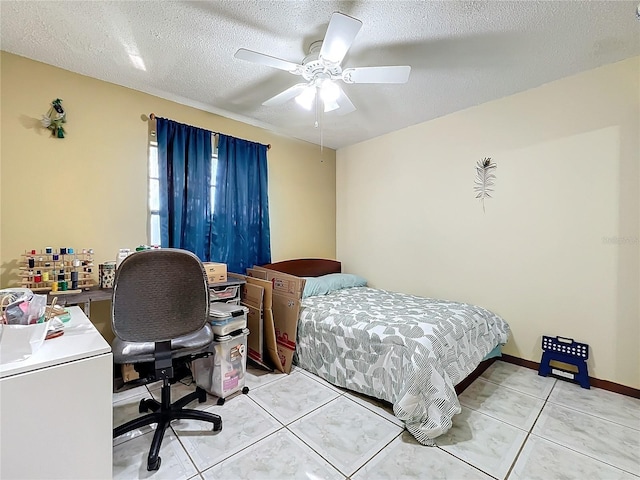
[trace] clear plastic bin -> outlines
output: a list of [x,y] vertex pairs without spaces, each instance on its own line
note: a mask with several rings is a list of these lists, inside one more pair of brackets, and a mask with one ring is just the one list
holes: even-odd
[[218,336],[224,336],[233,334],[236,330],[241,330],[247,327],[247,320],[248,308],[243,306],[234,305],[227,303],[215,302],[210,305],[209,314],[209,323],[214,334]]
[[245,328],[240,334],[233,336],[221,337],[214,341],[211,348],[215,355],[197,359],[192,362],[192,371],[196,384],[212,395],[219,397],[218,404],[222,405],[227,397],[239,391],[247,394],[248,390],[245,384],[247,349],[247,337],[249,330]]

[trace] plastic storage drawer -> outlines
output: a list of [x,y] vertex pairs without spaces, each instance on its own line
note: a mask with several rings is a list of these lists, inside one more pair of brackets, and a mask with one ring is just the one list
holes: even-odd
[[209,291],[210,297],[210,301],[223,300],[234,299],[238,295],[239,285],[234,286],[220,287],[210,287]]

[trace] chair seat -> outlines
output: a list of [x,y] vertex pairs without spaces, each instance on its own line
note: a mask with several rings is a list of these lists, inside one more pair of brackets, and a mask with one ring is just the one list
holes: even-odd
[[[112,343],[113,358],[115,363],[139,363],[154,362],[155,342],[130,342],[124,341],[116,337]],[[202,352],[204,347],[211,343],[215,337],[209,325],[205,325],[203,328],[196,332],[172,339],[171,342],[172,358],[178,358],[184,356]]]

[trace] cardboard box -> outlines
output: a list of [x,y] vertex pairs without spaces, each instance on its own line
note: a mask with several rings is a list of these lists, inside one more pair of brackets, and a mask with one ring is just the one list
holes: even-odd
[[282,372],[285,371],[283,365],[281,364],[277,350],[277,344],[272,307],[273,301],[273,293],[272,284],[270,281],[252,277],[246,277],[247,284],[257,286],[262,288],[264,292],[263,297],[262,310],[263,332],[263,343],[269,356],[263,354],[263,361],[267,362],[271,361],[276,369]]
[[264,275],[273,287],[272,296],[272,309],[276,340],[276,348],[279,363],[284,373],[290,373],[296,344],[298,319],[300,311],[302,295],[306,279],[259,267],[254,266],[251,273],[258,275]]
[[227,282],[227,265],[223,263],[209,262],[203,262],[203,264],[209,283]]
[[242,286],[241,295],[241,299],[242,303],[246,306],[255,308],[261,310],[263,309],[264,289],[262,286],[256,285],[251,283],[247,283]]
[[267,278],[266,271],[267,270],[260,267],[256,267],[252,268],[247,268],[247,276],[254,278],[255,278],[266,280]]
[[248,357],[261,364],[265,363],[264,362],[263,310],[262,310],[264,291],[262,287],[249,284],[242,285],[241,299],[242,305],[246,306],[249,310],[247,317],[247,328],[249,329],[248,344]]
[[139,372],[135,370],[134,364],[121,364],[121,372],[123,381],[126,383],[140,378]]
[[247,317],[247,328],[249,329],[248,344],[248,357],[260,364],[264,364],[264,347],[263,324],[263,314],[262,310],[251,306],[246,306],[249,310]]
[[[251,314],[254,330],[248,325],[250,332],[248,341],[250,358],[260,364],[268,367],[272,366],[278,370],[284,372],[277,350],[276,337],[272,308],[272,283],[264,279],[230,273],[228,277],[242,279],[247,282],[243,288],[241,298],[242,304],[250,309],[249,316]],[[259,295],[256,288],[262,289],[262,299],[261,304],[258,300]],[[266,277],[266,272],[257,272],[261,276]]]

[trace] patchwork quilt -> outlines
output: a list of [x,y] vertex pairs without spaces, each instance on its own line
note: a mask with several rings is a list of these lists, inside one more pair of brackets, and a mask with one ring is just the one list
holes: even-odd
[[475,305],[415,296],[364,287],[356,287],[336,291],[326,295],[310,297],[303,300],[298,326],[295,361],[300,367],[317,375],[335,385],[391,402],[396,416],[405,422],[406,427],[422,444],[433,445],[434,439],[451,428],[453,415],[462,412],[454,387],[474,370],[487,354],[499,344],[507,343],[510,328],[502,318],[488,310]]

